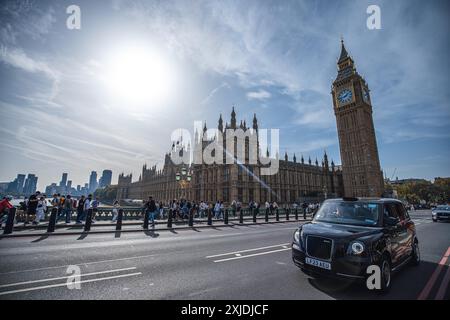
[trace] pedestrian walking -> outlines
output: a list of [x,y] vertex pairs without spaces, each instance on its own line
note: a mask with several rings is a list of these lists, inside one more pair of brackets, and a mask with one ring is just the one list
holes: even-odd
[[36,215],[36,211],[38,204],[39,199],[38,199],[40,196],[40,192],[38,191],[35,192],[37,193],[30,195],[28,202],[27,210],[27,214],[25,216],[25,220],[24,225],[28,224],[31,216]]
[[83,194],[78,202],[77,211],[77,217],[76,222],[77,224],[81,224],[84,217],[84,205],[86,200],[84,195]]
[[113,204],[112,214],[113,212],[112,222],[113,222],[117,221],[120,207],[119,202],[118,200],[115,200]]
[[148,214],[153,228],[155,225],[155,214],[157,213],[157,209],[155,201],[151,195],[149,198],[149,199],[145,205],[146,209],[146,214]]
[[34,222],[33,220],[33,224],[37,225],[41,222],[40,221],[44,219],[45,213],[47,209],[47,202],[44,196],[41,196],[38,201],[37,207],[36,210],[36,216]]
[[67,223],[67,224],[71,222],[71,217],[73,210],[73,200],[71,196],[72,195],[67,195],[67,197],[64,202],[63,207],[63,214],[65,217],[65,223]]

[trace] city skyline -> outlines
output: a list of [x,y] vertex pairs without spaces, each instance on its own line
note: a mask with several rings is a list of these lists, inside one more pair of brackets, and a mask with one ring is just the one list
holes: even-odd
[[[245,5],[198,2],[199,6],[192,7],[182,2],[154,3],[112,1],[101,4],[79,0],[83,17],[81,30],[68,30],[65,25],[67,16],[64,4],[44,2],[22,7],[8,0],[2,4],[0,70],[10,81],[1,87],[0,105],[6,119],[1,131],[0,143],[4,152],[0,175],[0,181],[11,181],[17,172],[31,172],[39,176],[39,188],[60,181],[61,172],[71,172],[73,185],[82,184],[91,170],[100,173],[106,166],[116,173],[131,171],[136,178],[143,164],[162,166],[170,142],[170,133],[177,128],[192,129],[195,120],[206,120],[209,127],[215,127],[218,113],[228,114],[234,104],[242,118],[249,120],[257,112],[264,128],[280,128],[280,154],[320,158],[325,149],[334,163],[340,163],[336,126],[334,122],[329,84],[336,72],[335,59],[340,51],[339,40],[343,35],[350,55],[362,64],[357,66],[370,84],[381,166],[387,178],[425,178],[429,180],[439,176],[450,176],[447,160],[450,155],[448,77],[447,73],[449,41],[443,32],[449,25],[445,17],[449,4],[444,2],[436,6],[416,1],[398,2],[380,1],[383,18],[382,30],[367,30],[366,24],[368,1],[333,3],[328,1],[290,2],[275,4],[248,1]],[[165,79],[171,90],[166,97],[142,97],[144,102],[130,99],[126,90],[128,71],[111,68],[111,61],[127,60],[135,47],[139,47],[137,57],[150,46],[171,78]],[[121,75],[114,84],[103,82],[111,73]]]

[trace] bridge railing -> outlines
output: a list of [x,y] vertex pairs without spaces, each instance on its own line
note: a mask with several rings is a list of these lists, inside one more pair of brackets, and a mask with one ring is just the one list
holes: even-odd
[[[164,207],[162,216],[158,215],[159,211],[155,216],[155,224],[163,225],[167,225],[167,228],[172,228],[174,222],[176,225],[183,224],[187,224],[191,227],[197,224],[207,223],[208,226],[218,222],[227,224],[231,221],[236,221],[241,224],[251,219],[254,224],[259,219],[264,218],[265,222],[273,221],[304,220],[310,217],[311,213],[306,214],[301,208],[281,208],[275,209],[257,208],[243,208],[239,211],[232,208],[226,208],[215,218],[216,215],[212,208],[204,211],[204,215],[202,218],[197,210],[190,210],[187,215],[180,212],[178,215],[170,209]],[[118,216],[116,220],[116,230],[121,230],[123,221],[137,221],[130,225],[139,224],[143,221],[143,228],[148,230],[149,222],[149,214],[144,214],[144,209],[140,207],[127,207],[118,209]],[[89,209],[87,213],[85,222],[79,227],[84,227],[84,231],[90,231],[93,218],[97,221],[112,221],[114,216],[112,207],[101,207],[96,211]],[[13,207],[9,212],[4,231],[4,234],[9,234],[15,229],[20,229],[20,226],[14,227],[15,223],[22,222],[26,213]],[[57,225],[58,208],[49,207],[44,217],[48,223],[42,224],[36,228],[47,228],[47,232],[54,232]],[[71,216],[75,222],[77,214],[74,209]]]

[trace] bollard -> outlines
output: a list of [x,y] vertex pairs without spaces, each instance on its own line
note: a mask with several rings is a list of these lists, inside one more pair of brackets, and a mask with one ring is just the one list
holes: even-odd
[[276,212],[276,221],[279,221],[279,210],[277,207]]
[[123,209],[119,209],[118,214],[118,216],[116,226],[116,231],[120,231],[122,228],[123,213]]
[[289,220],[289,216],[290,210],[288,207],[286,210],[286,220]]
[[193,209],[191,209],[189,215],[188,225],[191,227],[193,227]]
[[13,230],[15,216],[16,212],[16,209],[17,208],[13,207],[9,209],[8,214],[8,215],[4,231],[4,234],[11,234]]
[[295,211],[295,220],[298,220],[298,208],[296,208]]
[[243,224],[243,212],[242,208],[239,212],[239,223],[242,224]]
[[225,209],[224,218],[224,224],[228,224],[229,210],[227,209]]
[[306,220],[306,209],[304,209],[303,214],[303,219]]
[[57,215],[57,208],[52,208],[47,229],[47,232],[54,232],[55,230],[56,221]]
[[212,215],[211,213],[212,209],[208,209],[208,216],[207,225],[212,225]]
[[85,233],[86,232],[90,231],[91,227],[93,211],[91,207],[89,210],[88,208],[88,211],[85,224],[84,229]]
[[257,210],[259,209],[255,208],[253,210],[253,223],[256,223],[257,221],[256,216],[257,218]]
[[172,228],[172,217],[173,213],[172,209],[170,209],[168,215],[167,228]]
[[265,222],[268,222],[269,221],[268,212],[269,214],[269,209],[267,208],[265,212]]
[[144,214],[144,218],[143,229],[148,229],[149,219],[149,211],[148,213],[145,209]]

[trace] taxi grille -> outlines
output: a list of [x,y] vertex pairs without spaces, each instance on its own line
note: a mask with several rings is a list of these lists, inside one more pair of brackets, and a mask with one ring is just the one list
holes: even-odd
[[330,260],[331,258],[332,244],[332,240],[326,238],[314,236],[307,236],[306,245],[307,252],[309,256],[320,259],[326,260]]

